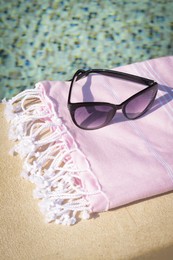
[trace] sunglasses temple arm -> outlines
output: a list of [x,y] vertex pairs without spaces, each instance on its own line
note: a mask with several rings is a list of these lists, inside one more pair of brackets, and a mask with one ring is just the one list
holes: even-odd
[[90,69],[92,70],[83,71],[82,70],[80,75],[79,73],[77,80],[81,79],[82,77],[86,77],[88,74],[93,73],[98,73],[106,76],[110,76],[118,78],[125,80],[134,82],[139,83],[145,85],[153,85],[154,81],[154,80],[149,79],[134,75],[129,74],[127,73],[116,71],[104,69]]
[[154,83],[154,81],[149,79],[138,76],[125,73],[116,71],[110,72],[111,71],[105,72],[107,71],[103,72],[105,71],[101,72],[101,74],[108,76],[111,76],[125,80],[134,82],[139,83],[145,85],[149,85],[153,83]]
[[[139,83],[145,85],[150,85],[150,86],[154,84],[155,83],[154,80],[149,79],[134,75],[129,74],[127,73],[116,71],[106,70],[95,69],[91,70],[83,71],[85,70],[80,70],[76,73],[78,74],[77,77],[76,81],[80,80],[80,79],[85,77],[89,75],[91,73],[98,73],[106,76],[110,76],[118,78],[125,80],[134,82]],[[67,81],[72,81],[72,79],[71,79]]]

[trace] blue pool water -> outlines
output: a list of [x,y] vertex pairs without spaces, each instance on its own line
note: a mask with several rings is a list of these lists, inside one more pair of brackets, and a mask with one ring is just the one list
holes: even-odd
[[173,1],[163,0],[145,0],[141,1],[137,0],[130,1],[126,0],[75,1],[75,0],[60,1],[42,0],[21,0],[11,1],[1,0],[0,11],[0,65],[0,100],[4,97],[8,98],[27,88],[33,87],[36,82],[47,79],[52,80],[63,80],[70,79],[75,71],[80,68],[110,68],[148,59],[173,54]]

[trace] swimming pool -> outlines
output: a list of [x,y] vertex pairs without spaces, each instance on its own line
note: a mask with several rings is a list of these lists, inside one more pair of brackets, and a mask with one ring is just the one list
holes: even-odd
[[0,19],[1,25],[0,36],[0,61],[1,65],[0,74],[0,100],[4,97],[8,98],[27,88],[34,87],[35,83],[41,80],[65,80],[70,79],[75,71],[80,68],[110,68],[148,59],[173,54],[173,1],[163,0],[145,0],[141,1],[135,0],[131,1],[123,0],[77,1],[73,0],[63,1],[48,1],[44,0],[40,1],[8,1],[2,0],[0,8],[1,14]]

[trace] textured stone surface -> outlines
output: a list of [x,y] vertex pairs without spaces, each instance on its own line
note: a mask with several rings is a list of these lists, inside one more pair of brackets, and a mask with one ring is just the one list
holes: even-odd
[[110,68],[126,64],[151,58],[173,54],[173,1],[163,0],[126,1],[124,0],[77,1],[73,0],[64,1],[38,0],[32,1],[28,0],[24,1],[8,1],[2,0],[0,7],[0,21],[1,25],[0,36],[0,99],[4,97],[8,98],[27,88],[33,87],[36,82],[43,79],[56,80],[63,80],[70,79],[75,71],[79,68]]

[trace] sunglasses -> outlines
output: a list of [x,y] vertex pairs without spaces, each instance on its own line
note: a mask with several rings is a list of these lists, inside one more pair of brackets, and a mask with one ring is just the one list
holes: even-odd
[[[133,120],[138,118],[145,114],[151,107],[155,99],[157,92],[158,88],[158,84],[153,80],[129,74],[122,72],[112,70],[100,69],[93,69],[89,70],[78,70],[74,75],[71,81],[68,98],[68,108],[72,119],[75,125],[80,128],[86,130],[91,130],[98,129],[104,127],[109,124],[115,115],[117,110],[121,109],[125,117],[130,120]],[[87,77],[90,74],[99,74],[110,77],[113,77],[136,83],[148,86],[142,90],[133,95],[124,101],[120,104],[115,104],[104,102],[82,102],[72,103],[71,101],[72,89],[76,82],[83,78]]]

